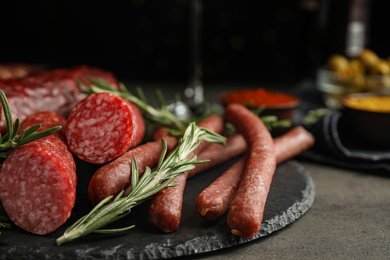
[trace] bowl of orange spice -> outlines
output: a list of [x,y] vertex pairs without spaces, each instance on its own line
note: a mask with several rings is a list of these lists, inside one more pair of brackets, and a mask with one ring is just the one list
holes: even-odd
[[220,101],[225,105],[231,103],[238,103],[246,106],[251,109],[257,109],[261,108],[260,117],[274,117],[279,122],[283,122],[280,124],[275,124],[278,126],[272,128],[271,133],[274,135],[278,135],[286,131],[290,128],[291,124],[285,124],[285,122],[291,122],[295,112],[300,102],[298,98],[289,94],[281,92],[267,90],[263,88],[245,88],[243,89],[235,90],[224,93],[220,96]]
[[346,95],[342,100],[342,103],[348,120],[352,130],[357,132],[356,133],[361,139],[362,143],[369,144],[376,147],[390,147],[390,94],[359,93]]

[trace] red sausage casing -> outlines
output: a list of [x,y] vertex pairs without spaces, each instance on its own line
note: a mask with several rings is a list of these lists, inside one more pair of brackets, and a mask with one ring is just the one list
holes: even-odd
[[235,196],[230,206],[227,219],[228,224],[233,234],[246,238],[251,238],[259,231],[263,215],[266,200],[275,170],[276,166],[276,161],[273,140],[271,134],[263,123],[253,112],[242,105],[233,103],[226,106],[224,117],[226,121],[232,123],[238,132],[242,134],[247,142],[249,149],[247,163]]
[[[148,213],[148,221],[153,225],[165,232],[172,232],[178,229],[180,223],[182,212],[183,195],[188,175],[188,172],[184,172],[174,178],[172,182],[179,185],[167,187],[160,191],[152,197]],[[203,127],[215,133],[221,133],[224,128],[223,118],[217,115],[212,115],[202,120],[198,125],[199,127]],[[203,150],[207,149],[211,143],[201,141],[199,145],[192,153],[189,157],[191,158],[196,155],[197,155]]]

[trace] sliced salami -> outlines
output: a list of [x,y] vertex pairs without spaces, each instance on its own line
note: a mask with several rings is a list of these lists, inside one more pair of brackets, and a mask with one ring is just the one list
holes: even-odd
[[[77,179],[73,157],[66,145],[63,132],[60,131],[54,134],[27,144],[21,147],[12,150],[3,163],[0,172],[0,198],[3,206],[7,214],[13,223],[27,231],[36,234],[42,235],[52,232],[62,225],[70,216],[75,203]],[[40,123],[42,126],[38,131],[46,129],[56,125],[65,125],[65,119],[61,118],[53,112],[43,112],[36,116],[32,115],[25,120],[20,126],[24,127]],[[39,122],[40,118],[45,121]]]
[[89,96],[77,104],[71,112],[67,121],[66,132],[67,140],[71,151],[80,159],[94,164],[102,164],[113,160],[119,157],[132,148],[141,143],[145,133],[145,126],[142,115],[135,105],[115,95],[108,93],[96,93]]
[[[81,92],[75,80],[76,78],[87,84],[89,77],[99,78],[103,79],[110,84],[113,88],[118,89],[118,83],[115,77],[109,72],[86,66],[79,66],[69,69],[59,69],[43,71],[21,79],[0,80],[0,89],[2,89],[7,97],[14,121],[17,117],[22,121],[29,115],[41,111],[53,111],[59,114],[66,119],[74,105],[86,97],[87,95]],[[0,115],[0,133],[3,134],[6,132],[6,125],[4,116]]]

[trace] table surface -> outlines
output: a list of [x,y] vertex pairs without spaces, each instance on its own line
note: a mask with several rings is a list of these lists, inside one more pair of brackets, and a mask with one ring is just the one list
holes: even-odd
[[[382,176],[373,174],[369,172],[358,172],[310,162],[297,160],[309,171],[315,184],[316,196],[314,203],[307,213],[291,225],[264,238],[245,244],[212,252],[189,257],[188,259],[259,259],[259,256],[263,259],[388,259],[390,255],[390,176]],[[206,99],[213,101],[217,100],[221,90],[226,91],[230,89],[242,88],[247,86],[223,85],[225,86],[213,86],[205,88]],[[181,89],[173,85],[133,84],[147,89],[150,95],[150,88],[162,88],[167,97]]]
[[295,222],[287,227],[264,238],[239,246],[193,257],[190,259],[259,259],[259,255],[263,259],[388,259],[390,252],[390,219],[389,215],[390,209],[390,176],[379,176],[357,172],[301,161],[312,177],[316,187],[316,198],[313,205],[305,215]]

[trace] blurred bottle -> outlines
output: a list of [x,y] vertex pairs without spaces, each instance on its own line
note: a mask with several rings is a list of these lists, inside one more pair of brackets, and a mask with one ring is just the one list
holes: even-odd
[[319,0],[319,8],[318,33],[319,31],[318,42],[320,55],[319,64],[324,64],[331,54],[340,54],[350,58],[356,57],[360,53],[363,48],[367,48],[369,41],[369,32],[370,0]]

